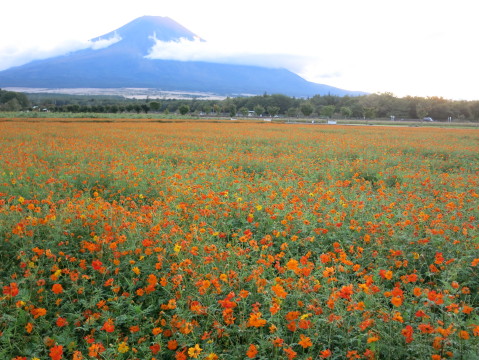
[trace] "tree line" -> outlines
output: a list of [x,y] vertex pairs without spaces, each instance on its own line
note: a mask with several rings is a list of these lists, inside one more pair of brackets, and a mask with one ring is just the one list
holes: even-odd
[[4,90],[0,89],[0,111],[20,111],[18,110],[26,109],[30,106],[30,102],[28,98],[25,94],[17,92],[9,91]]
[[456,120],[479,121],[479,101],[470,101],[448,100],[441,97],[397,97],[390,93],[381,93],[358,96],[317,95],[309,98],[297,98],[279,94],[265,94],[257,96],[239,97],[228,97],[222,100],[184,99],[148,99],[144,100],[130,99],[119,96],[96,96],[74,95],[44,94],[21,94],[0,90],[0,110],[11,111],[41,109],[56,112],[79,113],[158,113],[203,116],[259,116],[308,117],[374,119],[378,118],[413,119],[421,119],[425,117],[430,117],[436,120],[446,120],[450,118]]

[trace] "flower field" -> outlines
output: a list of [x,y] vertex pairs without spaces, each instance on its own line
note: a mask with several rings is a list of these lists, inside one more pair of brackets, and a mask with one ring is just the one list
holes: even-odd
[[224,123],[39,123],[5,122],[0,127],[0,359],[30,360],[95,359],[479,359],[479,130]]

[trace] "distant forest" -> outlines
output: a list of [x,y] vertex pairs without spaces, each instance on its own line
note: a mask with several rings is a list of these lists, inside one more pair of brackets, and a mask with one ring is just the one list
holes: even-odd
[[26,94],[2,90],[0,88],[0,111],[42,111],[74,113],[158,113],[200,116],[229,116],[233,117],[252,116],[309,117],[367,119],[421,119],[429,117],[439,121],[445,121],[450,118],[454,120],[473,121],[479,121],[479,101],[465,101],[449,100],[439,97],[397,97],[390,93],[373,94],[351,97],[352,96],[318,95],[308,98],[296,98],[278,94],[265,94],[257,96],[239,97],[228,97],[222,100],[184,99],[148,99],[144,100],[130,99],[119,96],[98,96],[76,95],[46,94]]

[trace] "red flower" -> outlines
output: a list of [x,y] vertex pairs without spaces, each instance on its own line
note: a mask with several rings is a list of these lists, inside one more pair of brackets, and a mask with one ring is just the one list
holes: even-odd
[[63,327],[67,325],[68,323],[65,318],[59,317],[58,317],[56,321],[56,325],[59,327]]
[[161,350],[161,346],[158,344],[156,343],[154,344],[149,347],[152,353],[152,354],[156,354]]
[[62,359],[63,355],[63,346],[61,345],[55,345],[50,349],[50,353],[49,354],[52,360],[58,360]]
[[18,295],[19,291],[18,287],[16,283],[10,283],[10,285],[8,286],[4,286],[3,289],[3,294],[9,296],[14,297]]
[[340,289],[338,293],[339,297],[347,300],[351,300],[351,296],[353,293],[353,286],[351,285],[347,285],[349,286],[344,286]]
[[97,260],[92,261],[92,265],[93,269],[98,270],[100,270],[103,264],[100,260],[97,259]]
[[114,324],[112,319],[108,319],[104,324],[102,328],[102,330],[106,330],[105,331],[110,333],[114,331],[115,329]]
[[52,292],[54,292],[56,294],[61,294],[63,291],[64,290],[61,284],[54,284],[52,287]]
[[413,341],[413,329],[411,325],[407,325],[401,332],[401,333],[405,338],[406,343],[409,343]]

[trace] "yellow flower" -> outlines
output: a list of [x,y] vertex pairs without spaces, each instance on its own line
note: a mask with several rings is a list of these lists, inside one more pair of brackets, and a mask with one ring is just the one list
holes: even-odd
[[197,358],[201,352],[202,350],[198,344],[195,344],[195,346],[188,349],[188,355],[193,358]]
[[119,342],[118,348],[118,352],[121,353],[125,353],[129,351],[129,347],[126,342],[121,342],[120,344]]
[[181,245],[177,244],[174,246],[174,251],[175,253],[179,253],[181,250]]
[[138,267],[134,267],[133,269],[132,267],[132,271],[137,275],[138,275],[142,272],[141,271]]

